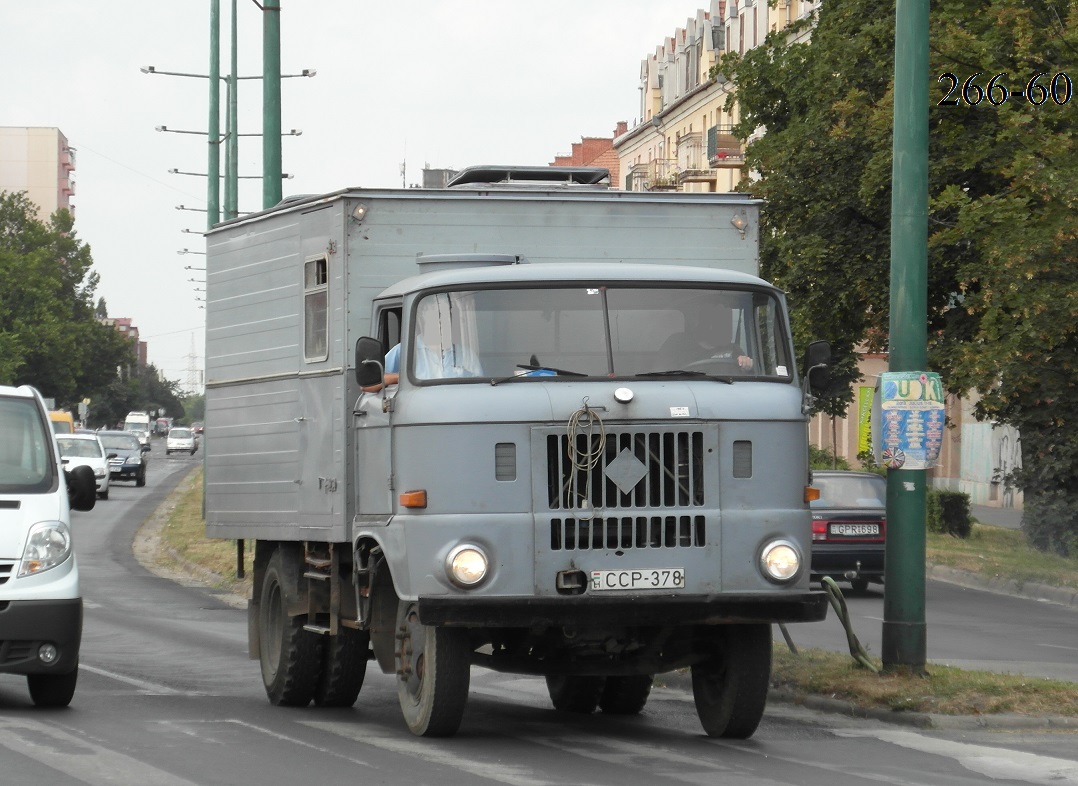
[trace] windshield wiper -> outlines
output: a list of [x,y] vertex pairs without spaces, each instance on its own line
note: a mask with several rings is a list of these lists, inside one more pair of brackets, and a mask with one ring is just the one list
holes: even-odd
[[[555,374],[563,376],[582,377],[590,376],[585,373],[561,369],[553,367],[534,364],[517,364],[517,368],[532,371],[539,371],[543,370],[555,372]],[[496,379],[491,379],[491,385],[496,385],[505,382],[521,379],[529,378],[530,375],[524,374],[515,374],[510,376]]]
[[670,369],[672,370],[644,372],[633,375],[636,377],[663,377],[667,376],[684,377],[704,378],[728,384],[733,384],[733,380],[731,377],[710,375],[704,372],[691,370],[677,369]]

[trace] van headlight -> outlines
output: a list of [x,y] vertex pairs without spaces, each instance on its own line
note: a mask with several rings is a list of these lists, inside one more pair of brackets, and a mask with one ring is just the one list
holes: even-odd
[[800,572],[802,563],[801,554],[795,544],[787,540],[775,540],[766,544],[761,552],[759,564],[763,574],[768,580],[778,583],[787,583],[795,579]]
[[70,531],[64,523],[57,521],[38,522],[30,529],[24,549],[18,577],[36,575],[62,564],[72,554],[72,543]]
[[456,547],[450,551],[446,558],[445,567],[447,576],[454,585],[465,589],[474,588],[483,582],[487,575],[489,566],[488,559],[483,550],[475,545],[465,544]]

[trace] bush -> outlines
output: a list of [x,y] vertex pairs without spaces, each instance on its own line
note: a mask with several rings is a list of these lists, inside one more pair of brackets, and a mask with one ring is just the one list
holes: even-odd
[[850,470],[849,462],[843,457],[837,457],[831,449],[820,448],[810,444],[809,449],[810,469],[829,469]]
[[970,510],[970,496],[962,492],[929,489],[926,496],[926,527],[930,531],[953,536],[964,539],[970,536],[972,525]]

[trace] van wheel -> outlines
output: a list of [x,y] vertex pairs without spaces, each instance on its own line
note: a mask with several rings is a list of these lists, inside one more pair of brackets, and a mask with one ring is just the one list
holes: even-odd
[[336,636],[329,637],[323,642],[324,654],[320,678],[313,697],[316,706],[333,707],[351,707],[355,703],[363,684],[368,660],[370,638],[368,632],[350,628],[340,627]]
[[78,675],[77,667],[67,674],[33,674],[27,675],[28,686],[31,698],[36,707],[65,707],[69,705],[75,692]]
[[262,584],[258,617],[260,648],[260,665],[264,686],[271,703],[276,706],[307,706],[314,696],[321,672],[322,637],[304,629],[307,619],[306,615],[288,616],[286,597],[298,597],[301,572],[294,555],[284,553],[277,548],[267,565]]
[[470,649],[468,635],[465,629],[427,626],[419,622],[417,603],[400,600],[396,617],[397,643],[395,658],[399,704],[408,727],[416,736],[441,737],[454,735],[460,726],[468,695],[470,678]]
[[714,652],[707,660],[694,664],[691,669],[693,692],[697,713],[707,736],[746,739],[754,733],[764,713],[769,684],[772,646],[771,625],[761,624],[718,626],[712,632]]
[[644,707],[650,694],[653,683],[653,675],[608,676],[598,703],[602,711],[607,714],[632,715],[640,713]]
[[581,714],[592,714],[598,706],[606,684],[606,678],[600,676],[580,675],[547,675],[546,680],[549,695],[556,710]]

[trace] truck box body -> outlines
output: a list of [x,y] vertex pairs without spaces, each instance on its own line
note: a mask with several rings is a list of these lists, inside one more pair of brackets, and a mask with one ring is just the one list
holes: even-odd
[[[239,220],[213,232],[208,237],[206,358],[208,426],[213,427],[207,440],[207,534],[213,537],[346,541],[354,512],[351,494],[326,492],[326,480],[341,482],[351,474],[353,448],[347,426],[358,392],[350,366],[355,340],[370,333],[371,300],[386,288],[421,271],[416,257],[426,254],[519,254],[532,265],[567,260],[585,267],[599,262],[692,265],[758,274],[758,202],[740,194],[679,194],[585,190],[581,192],[378,190],[347,189]],[[304,299],[303,262],[327,258],[328,340],[324,362],[307,362],[303,345]],[[737,215],[747,220],[744,237],[730,222]],[[358,205],[368,209],[361,224],[351,218]]]

